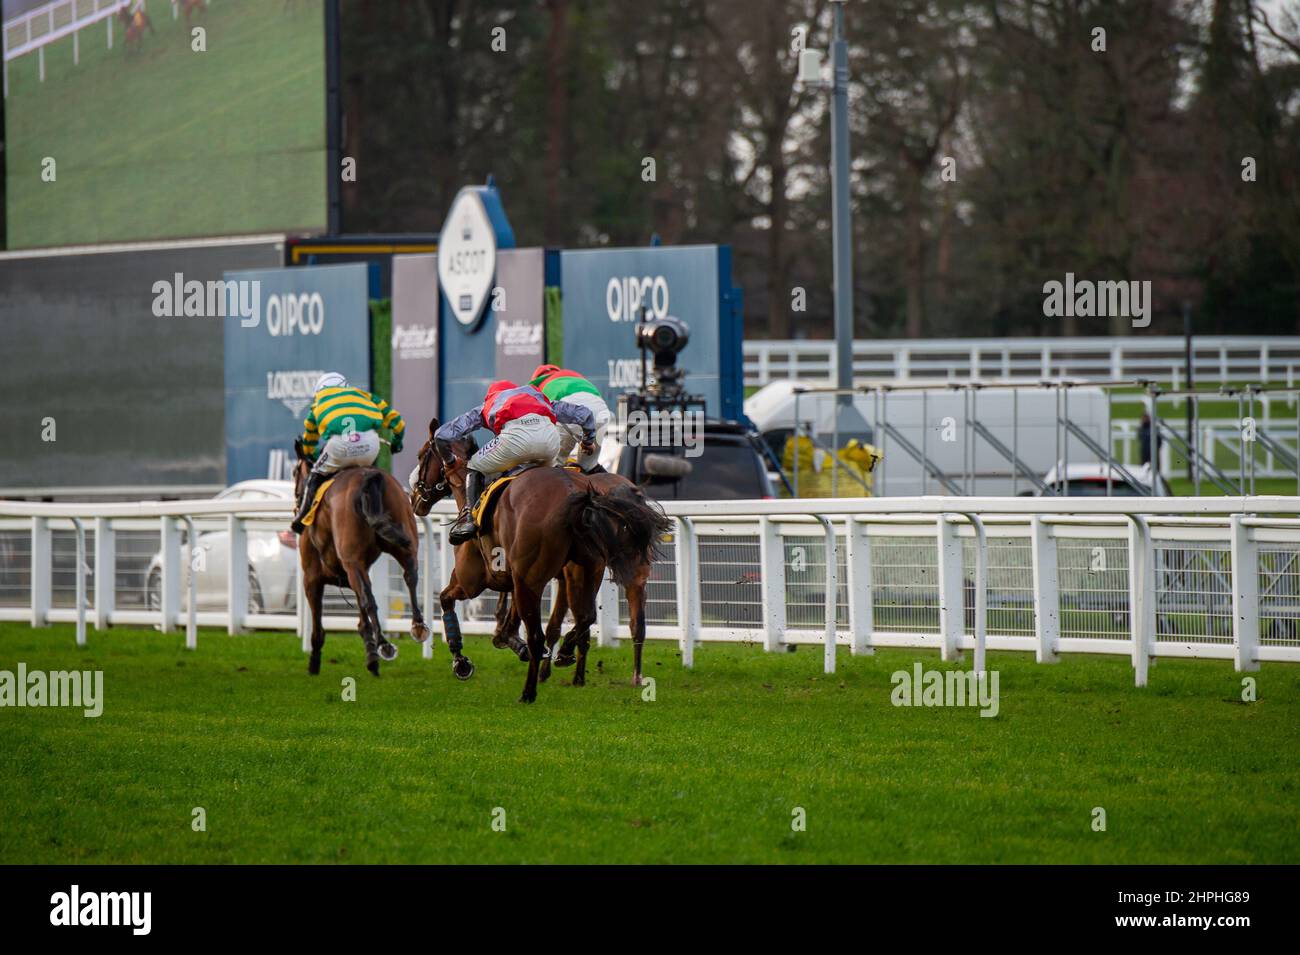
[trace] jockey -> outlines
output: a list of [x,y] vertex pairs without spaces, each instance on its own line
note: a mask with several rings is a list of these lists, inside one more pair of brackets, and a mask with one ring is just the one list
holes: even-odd
[[557,421],[580,428],[584,451],[594,446],[595,426],[591,411],[586,407],[562,401],[552,402],[531,385],[518,386],[508,380],[499,380],[489,386],[483,403],[440,427],[435,434],[435,445],[447,469],[454,465],[454,452],[450,444],[484,427],[496,435],[469,459],[465,487],[465,505],[449,534],[452,544],[461,544],[478,536],[471,512],[487,484],[487,477],[526,463],[533,463],[548,467],[556,465],[560,446]]
[[379,427],[388,428],[392,436],[390,446],[394,453],[401,452],[405,426],[401,416],[382,399],[362,389],[350,387],[342,373],[326,373],[317,380],[311,409],[304,423],[302,442],[306,456],[316,458],[308,477],[292,528],[295,533],[301,534],[305,528],[302,523],[321,483],[341,468],[373,465],[381,449]]
[[[613,416],[597,387],[575,371],[562,369],[552,364],[543,364],[536,368],[530,384],[539,390],[552,402],[561,400],[571,404],[581,405],[591,411],[594,419],[595,432],[594,449],[589,452],[580,453],[575,462],[586,472],[590,472],[597,464],[601,445]],[[576,426],[557,423],[557,429],[560,439],[560,457],[562,461],[567,460],[582,436]]]

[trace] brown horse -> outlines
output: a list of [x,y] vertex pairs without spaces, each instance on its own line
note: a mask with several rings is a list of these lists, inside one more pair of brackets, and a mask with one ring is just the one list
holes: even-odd
[[129,53],[133,47],[138,51],[141,47],[146,27],[151,34],[156,35],[156,31],[147,13],[142,8],[132,13],[125,6],[119,9],[117,16],[125,31],[124,42],[124,49]]
[[[328,585],[351,588],[356,595],[360,614],[358,629],[367,650],[367,669],[378,677],[380,659],[391,660],[397,656],[396,648],[385,638],[368,571],[383,552],[392,555],[401,566],[412,606],[412,638],[421,642],[429,635],[418,602],[418,533],[410,505],[398,482],[386,473],[370,466],[341,469],[324,493],[312,523],[298,539],[306,597],[313,617],[312,646],[308,672],[314,675],[320,672],[321,652],[325,637],[322,614],[324,588]],[[311,463],[300,440],[296,440],[295,499],[301,495]]]
[[181,9],[188,27],[190,25],[192,13],[196,11],[203,14],[207,14],[207,4],[206,0],[180,0]]
[[[597,615],[596,600],[605,569],[603,565],[593,570],[570,564],[566,566],[562,586],[558,588],[545,635],[547,653],[540,666],[539,681],[549,680],[552,665],[562,668],[576,664],[573,680],[575,686],[585,685],[586,660],[590,644],[590,628]],[[652,570],[654,550],[643,554],[624,590],[627,597],[634,658],[633,686],[641,686],[645,619],[646,586]],[[598,494],[628,496],[645,504],[644,494],[633,482],[617,474],[604,472],[590,475],[580,474],[573,477],[577,484],[587,483]],[[500,640],[514,642],[521,622],[513,610],[498,607],[498,628]],[[573,611],[575,625],[565,636],[559,650],[555,650],[568,610]],[[666,521],[658,530],[661,535],[669,526]]]
[[[594,594],[606,566],[623,587],[634,581],[641,563],[653,560],[654,548],[668,523],[661,513],[633,495],[602,495],[582,476],[556,468],[538,467],[523,472],[503,490],[480,537],[457,547],[455,569],[440,596],[448,643],[456,663],[463,645],[454,602],[474,598],[488,588],[509,593],[527,635],[528,673],[520,702],[534,702],[545,638],[540,619],[541,595],[549,582],[564,573],[569,563],[582,568],[582,576],[573,578],[576,592],[569,600],[574,608],[592,608],[587,626],[594,621]],[[464,469],[470,453],[468,444],[456,448],[456,464],[448,472],[433,445],[438,420],[432,420],[428,439],[420,451],[411,501],[417,514],[427,514],[433,503],[450,493],[464,507]]]

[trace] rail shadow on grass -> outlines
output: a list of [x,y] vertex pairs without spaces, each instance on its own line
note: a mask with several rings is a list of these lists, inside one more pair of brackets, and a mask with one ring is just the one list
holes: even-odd
[[[183,635],[116,629],[76,649],[70,627],[0,626],[0,669],[104,669],[104,711],[97,720],[70,709],[0,709],[5,769],[0,774],[0,862],[951,862],[1210,863],[1300,861],[1300,668],[1270,664],[1257,674],[1259,702],[1242,703],[1241,676],[1217,661],[1161,660],[1146,690],[1134,689],[1128,659],[1070,657],[1048,667],[1023,654],[989,653],[1000,678],[1000,713],[990,720],[974,709],[902,708],[891,705],[891,672],[949,666],[925,651],[887,651],[856,659],[842,651],[836,676],[821,673],[821,648],[771,654],[743,646],[702,646],[694,671],[683,671],[674,645],[649,643],[647,673],[656,679],[653,703],[629,685],[630,650],[595,649],[588,687],[572,688],[567,670],[542,688],[537,705],[518,705],[523,665],[475,638],[467,643],[479,671],[467,684],[453,679],[444,646],[429,663],[408,639],[378,681],[367,674],[356,635],[330,635],[322,677],[310,678],[296,639],[283,633],[237,637],[202,631],[196,653],[183,650]],[[341,701],[343,678],[356,679],[356,702]],[[1092,831],[1093,807],[1106,810],[1107,831]],[[194,808],[206,810],[206,832],[191,830]],[[806,810],[806,832],[790,828],[796,806]],[[497,807],[504,810],[505,832],[491,827]]]

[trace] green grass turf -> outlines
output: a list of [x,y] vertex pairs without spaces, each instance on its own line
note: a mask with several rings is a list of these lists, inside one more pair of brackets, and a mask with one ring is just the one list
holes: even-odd
[[[325,115],[323,15],[319,0],[286,5],[278,0],[218,0],[192,23],[206,29],[207,52],[194,52],[184,19],[172,20],[170,3],[149,4],[156,35],[146,34],[137,52],[125,49],[123,29],[115,21],[113,50],[106,47],[107,24],[97,23],[80,31],[80,63],[74,66],[71,36],[45,47],[45,82],[39,82],[37,54],[30,53],[9,64],[9,95],[5,105],[9,248],[126,240],[267,232],[324,227],[326,218]],[[41,180],[45,156],[57,161],[56,182]]]
[[[294,638],[284,634],[237,637],[202,631],[196,653],[184,650],[182,636],[115,629],[77,650],[67,625],[40,631],[0,624],[0,669],[103,668],[105,705],[98,720],[69,709],[1,709],[0,863],[501,862],[710,862],[1219,863],[1300,861],[1300,668],[1272,663],[1258,673],[1259,702],[1241,703],[1241,677],[1224,662],[1161,660],[1147,689],[1135,689],[1128,659],[1069,657],[1050,667],[1021,654],[991,653],[990,665],[1000,673],[1001,712],[990,720],[972,710],[892,707],[890,673],[913,665],[945,666],[925,651],[882,651],[873,657],[840,656],[837,675],[822,675],[820,647],[773,654],[742,646],[700,648],[693,673],[681,668],[674,645],[650,643],[647,671],[657,679],[654,703],[629,686],[630,650],[593,650],[594,673],[585,689],[569,686],[570,669],[543,687],[535,706],[518,704],[523,665],[477,638],[467,642],[479,672],[466,684],[452,678],[445,646],[428,662],[408,639],[378,680],[365,673],[357,636],[330,636],[323,675],[311,679]],[[207,810],[207,832],[190,829],[194,806]],[[356,678],[357,701],[341,702],[341,681]],[[794,806],[807,810],[807,831],[791,831]],[[1091,830],[1092,809],[1107,810],[1107,832]],[[491,829],[494,807],[506,809],[506,831]]]

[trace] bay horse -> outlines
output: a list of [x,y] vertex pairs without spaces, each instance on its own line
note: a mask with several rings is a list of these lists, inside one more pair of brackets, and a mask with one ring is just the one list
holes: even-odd
[[[373,467],[340,468],[322,496],[313,520],[299,539],[299,555],[303,571],[304,587],[313,622],[308,673],[318,675],[325,636],[322,611],[325,586],[350,587],[356,596],[360,615],[358,629],[365,645],[368,671],[378,677],[380,659],[393,660],[397,650],[384,636],[378,608],[370,583],[369,569],[384,552],[393,556],[402,569],[412,608],[411,636],[419,643],[429,636],[418,601],[418,532],[407,496],[393,477]],[[297,459],[294,472],[295,500],[301,495],[311,463],[299,439],[294,442]]]
[[125,6],[119,9],[117,16],[125,30],[124,43],[124,49],[129,52],[133,44],[137,52],[141,47],[146,26],[150,33],[157,35],[151,19],[143,8],[138,9],[133,13]]
[[[664,515],[634,495],[603,495],[582,475],[552,467],[536,467],[523,472],[502,491],[480,536],[456,547],[456,565],[447,587],[440,594],[445,629],[455,668],[463,645],[454,602],[475,598],[487,588],[510,594],[527,636],[528,672],[520,702],[534,702],[545,641],[540,619],[541,596],[548,583],[564,574],[566,588],[570,580],[565,565],[574,564],[582,569],[582,576],[573,578],[577,592],[569,601],[575,608],[590,609],[593,623],[595,593],[606,566],[623,587],[635,580],[641,564],[652,557],[656,542],[669,525]],[[473,445],[464,441],[455,446],[455,465],[448,471],[433,444],[439,421],[435,418],[429,424],[429,437],[420,450],[411,501],[417,515],[427,514],[433,503],[450,493],[464,507],[464,471]]]

